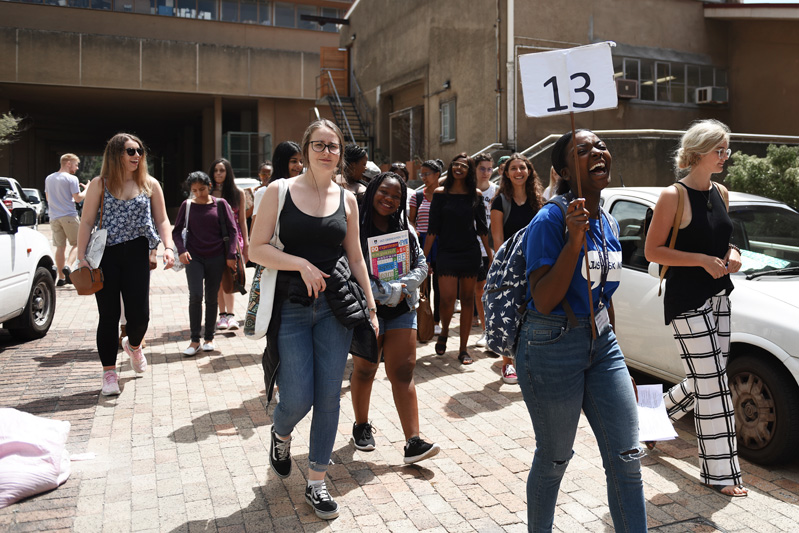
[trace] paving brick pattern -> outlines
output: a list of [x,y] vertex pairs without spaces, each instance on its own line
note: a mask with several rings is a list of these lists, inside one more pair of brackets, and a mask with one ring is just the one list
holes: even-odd
[[[501,383],[500,362],[473,348],[474,365],[462,366],[456,360],[457,339],[451,337],[448,354],[435,356],[432,343],[418,346],[416,377],[422,435],[442,447],[441,454],[414,467],[402,465],[404,438],[394,406],[389,383],[381,367],[373,389],[371,417],[376,430],[377,450],[359,453],[350,442],[353,415],[348,378],[343,383],[340,421],[328,481],[329,490],[341,506],[341,517],[328,523],[317,518],[304,500],[310,416],[294,431],[292,474],[282,481],[268,468],[271,410],[266,410],[261,359],[264,342],[248,340],[240,330],[217,335],[217,351],[188,358],[181,355],[188,342],[188,296],[184,274],[157,270],[152,278],[151,325],[146,337],[149,368],[144,375],[135,375],[126,356],[120,352],[120,397],[100,397],[101,367],[95,351],[96,306],[92,297],[79,297],[71,287],[57,288],[57,313],[52,329],[44,339],[17,345],[5,332],[0,333],[0,405],[72,423],[67,449],[72,453],[95,452],[95,459],[72,463],[72,476],[60,488],[0,510],[0,531],[155,532],[349,531],[516,532],[526,531],[526,477],[535,450],[532,426],[518,386]],[[767,469],[741,461],[750,497],[730,500],[698,485],[695,436],[690,422],[680,422],[677,440],[662,443],[642,461],[650,530],[667,532],[758,531],[799,531],[799,464]],[[557,504],[555,531],[612,531],[601,460],[591,429],[583,417]],[[236,312],[241,318],[246,298],[236,297]]]

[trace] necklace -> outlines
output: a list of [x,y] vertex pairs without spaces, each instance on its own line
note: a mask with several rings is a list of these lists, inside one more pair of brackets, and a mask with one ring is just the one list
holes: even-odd
[[[709,197],[710,195],[710,190],[706,191],[699,191],[702,192],[706,199],[706,206],[708,211],[712,211],[712,204]],[[712,189],[712,184],[711,186],[711,191]]]

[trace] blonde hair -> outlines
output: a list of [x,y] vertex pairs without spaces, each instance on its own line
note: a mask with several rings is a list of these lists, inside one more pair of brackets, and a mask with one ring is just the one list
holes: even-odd
[[65,153],[67,154],[63,154],[60,158],[60,163],[63,167],[67,162],[72,161],[77,161],[79,162],[80,160],[78,156],[72,153]]
[[730,129],[723,123],[714,119],[708,119],[695,122],[682,136],[680,146],[675,155],[675,164],[678,170],[688,169],[697,164],[701,157],[715,149],[723,142],[729,143]]
[[123,155],[125,151],[125,142],[130,141],[136,142],[144,152],[140,158],[138,167],[134,173],[134,179],[140,191],[144,191],[147,196],[151,196],[152,192],[147,169],[146,149],[142,141],[134,135],[125,133],[118,133],[109,140],[104,151],[100,176],[106,180],[106,186],[113,196],[117,196],[122,192],[125,174],[125,168],[123,162]]
[[339,153],[336,174],[343,174],[346,164],[344,160],[344,140],[342,132],[336,124],[327,119],[318,119],[310,124],[307,128],[303,136],[301,146],[303,159],[307,162],[310,161],[309,155],[311,135],[317,130],[321,128],[325,128],[329,129],[335,133],[341,148]]

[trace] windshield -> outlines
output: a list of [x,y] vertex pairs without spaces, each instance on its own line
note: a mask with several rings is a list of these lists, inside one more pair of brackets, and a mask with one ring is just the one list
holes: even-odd
[[732,242],[740,247],[742,258],[741,272],[752,273],[799,266],[799,213],[786,207],[755,205],[731,205],[729,211],[733,224]]

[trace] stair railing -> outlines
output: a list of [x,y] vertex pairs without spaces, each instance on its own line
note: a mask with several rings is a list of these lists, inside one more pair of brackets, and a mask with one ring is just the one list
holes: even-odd
[[351,88],[353,88],[354,100],[357,112],[361,121],[363,130],[367,137],[371,138],[371,133],[372,111],[353,73],[351,70],[350,75]]
[[343,104],[341,100],[335,84],[329,70],[327,72],[328,79],[330,84],[333,89],[335,95],[335,99],[338,105],[340,110],[346,126],[346,130],[349,135],[350,141],[354,144],[355,139],[350,126],[349,121],[346,114],[343,109]]

